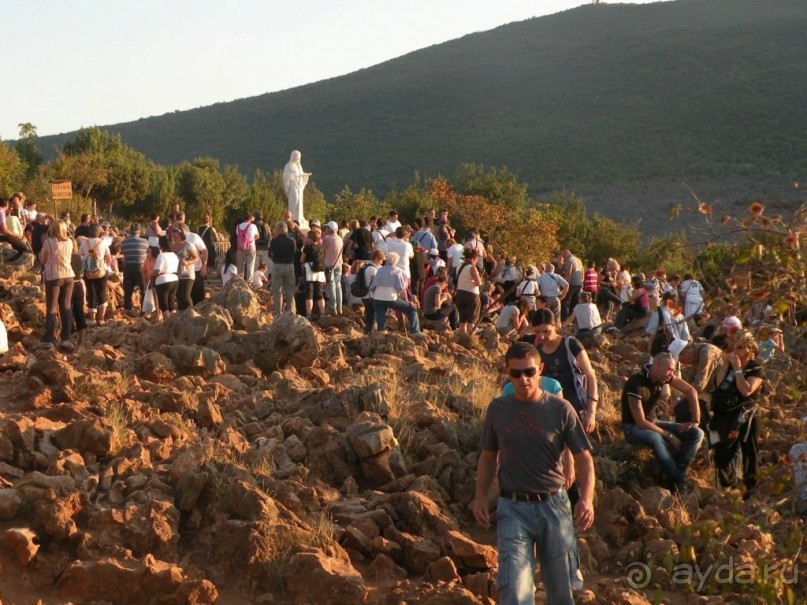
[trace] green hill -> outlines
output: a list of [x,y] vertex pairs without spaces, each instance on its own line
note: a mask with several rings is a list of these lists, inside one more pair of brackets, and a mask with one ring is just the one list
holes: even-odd
[[[425,175],[452,174],[459,161],[509,167],[525,180],[533,193],[583,184],[646,181],[697,176],[715,178],[759,176],[784,180],[807,174],[807,3],[803,0],[682,0],[648,5],[589,5],[558,14],[507,25],[418,51],[358,72],[293,89],[103,128],[121,134],[125,143],[163,164],[210,155],[251,174],[254,169],[282,168],[293,148],[303,151],[303,164],[326,195],[332,195],[344,185],[370,187],[380,193],[409,183],[415,169]],[[40,146],[46,154],[75,134],[40,138]]]

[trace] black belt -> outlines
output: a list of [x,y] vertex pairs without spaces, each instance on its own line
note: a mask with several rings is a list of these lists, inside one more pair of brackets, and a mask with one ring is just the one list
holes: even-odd
[[539,503],[546,500],[556,494],[552,493],[520,493],[501,490],[499,495],[503,498],[515,501]]

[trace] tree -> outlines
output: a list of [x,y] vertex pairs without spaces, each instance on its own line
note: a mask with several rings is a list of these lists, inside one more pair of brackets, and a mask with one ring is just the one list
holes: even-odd
[[43,161],[43,156],[36,143],[37,138],[36,127],[29,123],[19,123],[19,139],[16,143],[15,148],[17,154],[24,165],[25,176],[26,180],[32,179],[37,173],[39,168]]
[[445,179],[439,178],[431,181],[430,193],[440,207],[450,213],[453,225],[458,228],[477,228],[484,227],[496,254],[503,253],[527,263],[531,263],[548,258],[558,246],[556,236],[557,226],[551,218],[545,207],[524,205],[510,210],[480,195],[462,195],[457,193]]
[[348,221],[352,219],[368,219],[372,216],[378,216],[383,214],[382,204],[376,197],[371,190],[363,189],[355,193],[346,185],[335,197],[334,202],[328,206],[327,210],[328,218],[337,222]]
[[462,163],[457,168],[455,177],[456,189],[459,193],[466,195],[480,195],[510,211],[517,211],[523,209],[528,200],[526,184],[519,182],[518,176],[506,167],[486,169],[483,164],[469,163]]
[[[404,223],[413,223],[416,218],[424,216],[428,209],[435,206],[435,201],[430,194],[428,184],[422,180],[419,173],[415,172],[411,183],[400,193],[393,189],[378,207],[374,213],[384,217],[391,209],[395,209]],[[371,215],[365,215],[368,219]]]
[[557,235],[558,244],[560,249],[567,249],[571,251],[578,257],[583,259],[588,257],[587,242],[591,240],[592,234],[592,229],[584,201],[573,194],[561,194],[551,197],[547,208],[549,216],[553,219],[558,228]]
[[71,177],[70,170],[78,170],[81,189],[87,199],[92,192],[94,198],[104,206],[107,213],[111,214],[115,203],[128,208],[145,198],[149,191],[150,173],[153,169],[153,164],[147,160],[143,154],[129,148],[123,144],[119,135],[114,135],[95,127],[79,131],[73,141],[65,144],[62,155],[69,159],[62,165],[67,172],[65,178]]
[[25,166],[16,151],[8,148],[4,142],[0,141],[0,195],[6,195],[20,188],[25,175]]

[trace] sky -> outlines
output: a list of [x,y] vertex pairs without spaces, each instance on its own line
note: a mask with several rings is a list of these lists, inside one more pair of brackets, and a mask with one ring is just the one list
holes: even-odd
[[[589,4],[591,0],[312,0],[302,2],[267,0],[0,0],[0,20],[7,34],[0,62],[4,93],[0,97],[0,140],[17,139],[20,123],[32,123],[40,136],[111,124],[273,92],[349,73],[435,44],[509,23]],[[648,0],[622,0],[633,4]]]

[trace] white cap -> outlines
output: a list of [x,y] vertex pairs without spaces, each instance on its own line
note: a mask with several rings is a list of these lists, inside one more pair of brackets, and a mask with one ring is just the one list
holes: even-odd
[[680,354],[688,345],[688,341],[680,339],[674,339],[668,346],[668,352],[673,359],[678,363]]
[[431,256],[439,256],[439,251],[437,248],[433,248],[429,250],[428,254]]
[[338,231],[338,225],[335,221],[331,221],[327,223],[326,223],[325,227],[335,232]]

